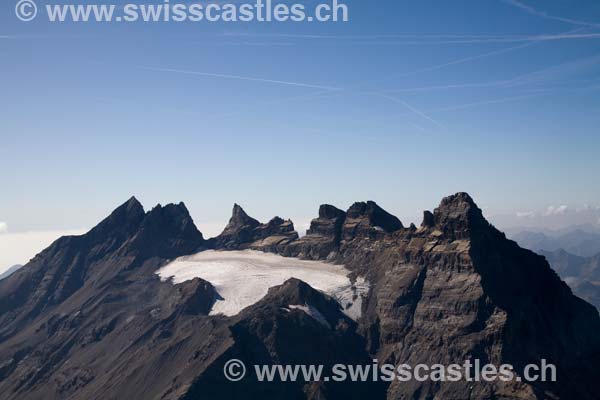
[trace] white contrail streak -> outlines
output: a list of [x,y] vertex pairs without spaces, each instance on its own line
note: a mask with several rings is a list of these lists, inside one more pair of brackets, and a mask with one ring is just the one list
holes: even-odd
[[546,19],[553,20],[580,26],[599,28],[600,24],[596,23],[592,23],[584,21],[572,19],[551,15],[543,11],[538,10],[532,7],[517,0],[500,0],[507,4],[520,9],[530,14]]
[[528,95],[525,95],[495,99],[477,102],[469,103],[435,109],[431,111],[437,112],[448,111],[452,111],[470,108],[478,106],[492,104],[503,103],[525,99],[539,96],[542,94],[532,94]]
[[[558,34],[522,35],[344,35],[332,36],[324,35],[273,34],[266,34],[230,33],[222,36],[231,37],[303,39],[333,40],[343,44],[368,45],[378,44],[385,45],[434,45],[457,44],[498,43],[540,42],[564,40],[600,39],[600,33],[586,33],[578,34],[562,33]],[[391,39],[411,39],[409,40],[395,41]]]
[[254,82],[258,82],[282,85],[327,90],[340,90],[340,88],[298,82],[277,80],[244,76],[214,73],[199,71],[182,70],[165,68],[141,67],[143,69],[162,72],[166,72],[182,74],[217,78],[239,80]]
[[439,127],[444,128],[440,123],[421,111],[412,106],[403,100],[395,97],[380,93],[373,93],[376,95],[389,100],[400,104],[415,114],[429,121]]

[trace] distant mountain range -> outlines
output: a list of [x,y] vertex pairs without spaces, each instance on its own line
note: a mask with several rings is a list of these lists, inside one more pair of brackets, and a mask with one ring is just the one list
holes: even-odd
[[0,274],[0,280],[4,279],[11,275],[11,274],[15,272],[23,266],[19,264],[18,264],[10,267],[6,270]]
[[575,294],[594,305],[600,310],[600,233],[594,224],[573,226],[559,230],[547,230],[537,231],[528,229],[522,230],[515,228],[508,231],[509,236],[523,247],[534,251],[546,257],[550,265],[571,288]]
[[584,299],[594,305],[600,310],[600,253],[591,257],[582,257],[571,254],[564,250],[560,249],[552,252],[546,251],[540,251],[540,254],[544,255],[552,267],[569,285],[573,290],[576,295]]
[[537,252],[544,251],[549,251],[551,252],[562,249],[572,254],[583,257],[592,257],[600,252],[600,233],[591,228],[586,229],[583,227],[574,227],[569,229],[565,229],[558,231],[536,231],[528,230],[520,231],[512,230],[508,232],[509,237],[519,243],[520,246]]
[[[236,205],[223,234],[207,240],[196,227],[184,203],[157,206],[148,211],[133,197],[84,235],[62,237],[0,283],[0,392],[5,400],[41,399],[56,400],[118,399],[209,400],[253,399],[480,399],[560,399],[597,400],[600,389],[600,317],[597,309],[575,295],[551,268],[544,257],[520,247],[489,223],[471,197],[463,192],[444,198],[433,212],[425,211],[421,225],[407,227],[372,201],[355,203],[345,211],[323,204],[305,236],[299,237],[291,221],[276,217],[263,224]],[[238,382],[228,382],[222,374],[226,361],[240,358],[248,365],[322,364],[328,368],[335,363],[362,365],[370,363],[448,365],[471,359],[497,365],[512,364],[519,373],[528,364],[539,364],[543,358],[557,367],[557,381],[469,381],[349,382],[261,382],[251,375]],[[262,265],[261,253],[271,253],[267,259],[295,258],[284,272],[302,268],[302,261],[311,261],[311,268],[324,268],[319,274],[337,271],[328,284],[331,290],[316,290],[326,282],[313,273],[303,275],[313,286],[295,276],[269,288],[262,298],[254,295],[261,289],[255,280],[271,280],[283,270]],[[563,270],[594,274],[588,264],[568,263]],[[219,269],[226,251],[239,260]],[[251,289],[252,299],[239,303],[245,285]],[[240,275],[235,269],[250,264],[252,269]],[[339,280],[341,268],[346,270],[348,283]],[[211,262],[210,271],[202,271]]]

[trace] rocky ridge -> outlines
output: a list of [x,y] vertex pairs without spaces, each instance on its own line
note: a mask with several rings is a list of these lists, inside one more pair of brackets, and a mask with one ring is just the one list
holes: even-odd
[[[230,222],[220,236],[206,241],[195,227],[184,204],[159,206],[146,213],[134,197],[85,235],[60,239],[21,269],[0,283],[0,389],[7,399],[161,398],[165,399],[236,398],[266,390],[266,398],[359,398],[367,392],[374,398],[403,399],[527,399],[560,398],[595,399],[600,390],[595,374],[600,364],[600,319],[595,308],[574,296],[541,256],[517,246],[487,222],[479,209],[466,193],[445,197],[433,212],[425,211],[422,226],[405,228],[399,220],[372,202],[356,203],[345,212],[329,205],[321,206],[306,235],[299,238],[291,222],[277,217],[262,225],[235,204]],[[347,319],[333,299],[294,279],[272,289],[264,299],[233,317],[207,316],[218,294],[211,284],[198,278],[178,285],[160,281],[153,272],[171,259],[210,248],[224,250],[254,249],[295,257],[340,263],[370,283],[370,291],[363,303],[362,317],[356,322]],[[544,358],[558,366],[558,383],[416,382],[367,385],[300,383],[262,385],[251,379],[232,385],[221,376],[223,362],[235,355],[248,363],[367,363],[374,357],[382,363],[449,364],[471,358],[495,364],[510,363],[518,369]]]

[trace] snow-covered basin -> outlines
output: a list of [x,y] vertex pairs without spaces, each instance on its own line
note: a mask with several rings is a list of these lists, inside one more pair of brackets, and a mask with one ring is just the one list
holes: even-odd
[[309,261],[250,250],[238,251],[215,251],[209,250],[189,256],[177,258],[157,271],[162,281],[171,279],[175,285],[198,277],[210,282],[215,288],[221,297],[215,304],[210,314],[236,315],[244,308],[257,302],[267,294],[269,288],[283,283],[290,278],[300,279],[316,289],[324,292],[335,298],[341,305],[344,312],[353,319],[360,317],[362,297],[368,292],[368,284],[360,276],[353,286],[348,276],[350,272],[343,266],[317,261]]

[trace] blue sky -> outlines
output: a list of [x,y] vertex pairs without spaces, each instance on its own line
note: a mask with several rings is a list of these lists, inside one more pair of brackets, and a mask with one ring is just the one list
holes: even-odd
[[185,201],[200,229],[211,232],[227,221],[233,202],[238,202],[260,220],[276,215],[307,221],[325,201],[343,208],[355,201],[373,199],[406,222],[420,222],[421,210],[436,207],[442,196],[468,190],[489,215],[522,215],[564,205],[574,208],[600,204],[600,134],[600,2],[594,1],[359,1],[349,0],[350,23],[256,23],[52,24],[38,20],[24,24],[14,17],[14,1],[3,2],[0,11],[0,186],[0,220],[10,233],[88,228],[133,194],[148,208],[157,203]]

